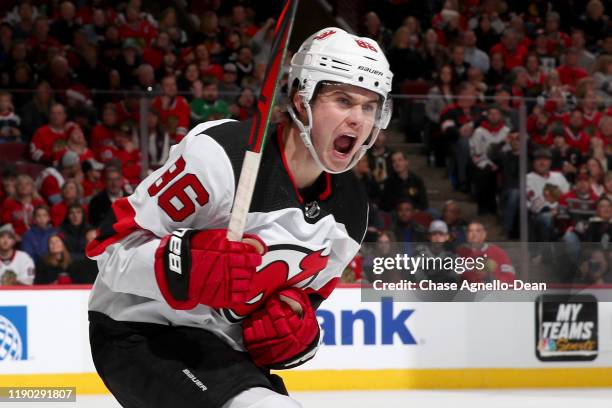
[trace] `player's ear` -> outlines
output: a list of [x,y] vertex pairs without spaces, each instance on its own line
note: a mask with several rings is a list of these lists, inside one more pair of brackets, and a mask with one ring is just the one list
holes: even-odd
[[292,101],[295,110],[299,117],[300,116],[305,112],[305,110],[302,98],[300,97],[299,92],[293,92]]

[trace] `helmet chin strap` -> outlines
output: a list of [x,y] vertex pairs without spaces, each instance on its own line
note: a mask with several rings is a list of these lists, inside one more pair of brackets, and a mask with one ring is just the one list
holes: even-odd
[[322,163],[317,154],[314,147],[310,136],[312,119],[312,114],[310,106],[308,103],[303,103],[307,113],[309,125],[305,126],[296,115],[292,105],[288,105],[288,111],[293,121],[299,128],[302,141],[319,167],[324,171],[331,174],[340,174],[345,172],[351,170],[364,155],[371,146],[378,135],[378,129],[376,128],[371,132],[375,132],[371,141],[368,145],[362,145],[357,152],[355,152],[351,161],[345,170],[338,171],[334,171],[328,168]]

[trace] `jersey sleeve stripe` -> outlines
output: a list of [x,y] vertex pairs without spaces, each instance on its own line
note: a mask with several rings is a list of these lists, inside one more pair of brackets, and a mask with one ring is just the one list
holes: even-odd
[[136,212],[126,196],[115,201],[112,205],[112,211],[103,222],[99,228],[97,237],[93,241],[89,243],[86,249],[86,255],[91,258],[97,257],[103,253],[108,246],[118,242],[133,232],[142,228],[136,223],[135,218]]

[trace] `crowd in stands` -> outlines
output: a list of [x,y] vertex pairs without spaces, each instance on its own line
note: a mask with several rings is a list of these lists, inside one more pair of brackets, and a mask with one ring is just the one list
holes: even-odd
[[[468,195],[476,202],[479,215],[491,214],[497,216],[508,239],[519,239],[519,207],[528,208],[528,240],[551,243],[548,247],[541,245],[530,253],[533,263],[550,265],[548,280],[589,283],[612,283],[612,257],[600,256],[612,236],[610,207],[612,194],[612,25],[609,18],[610,4],[597,0],[585,2],[555,1],[508,2],[489,0],[463,2],[448,0],[432,11],[405,2],[394,7],[381,6],[365,15],[361,33],[383,43],[393,71],[395,92],[409,95],[396,100],[408,140],[423,140],[430,165],[446,168],[453,188]],[[403,154],[391,151],[378,144],[370,153],[369,166],[357,169],[375,207],[373,220],[380,213],[391,218],[385,223],[371,226],[378,231],[378,239],[402,242],[423,242],[436,238],[437,230],[449,231],[447,250],[465,242],[471,224],[462,221],[461,238],[453,239],[450,225],[431,220],[445,221],[438,208],[429,208],[424,181],[409,172]],[[524,109],[528,160],[526,202],[520,202],[521,109]],[[592,256],[606,261],[599,273],[588,272]],[[488,276],[502,279],[500,270]],[[412,245],[406,245],[400,252],[409,252]],[[364,262],[364,275],[369,273]]]
[[[276,10],[255,2],[205,1],[165,8],[135,0],[98,0],[60,1],[22,0],[0,4],[0,144],[26,144],[29,168],[20,162],[4,166],[0,191],[0,257],[3,261],[2,283],[92,282],[96,271],[83,252],[114,200],[129,195],[142,177],[165,162],[171,146],[181,140],[195,123],[222,118],[247,119],[254,114],[256,99],[270,54]],[[427,96],[419,111],[411,99],[398,99],[396,116],[417,112],[406,134],[419,133],[431,164],[447,168],[452,187],[475,197],[479,214],[497,214],[509,238],[517,239],[519,206],[529,206],[531,240],[563,242],[573,263],[582,265],[586,258],[576,245],[609,239],[612,192],[612,111],[612,31],[606,2],[469,0],[448,0],[432,8],[413,2],[382,2],[364,15],[357,33],[377,40],[386,52],[394,73],[393,92]],[[371,198],[367,242],[401,242],[404,252],[418,251],[418,242],[444,243],[444,250],[455,254],[465,242],[475,251],[487,251],[485,225],[464,219],[456,202],[447,201],[443,208],[431,208],[424,180],[413,172],[405,152],[389,150],[383,133],[354,170]],[[520,110],[525,107],[531,169],[527,179],[528,203],[520,203],[518,160],[521,151]],[[478,281],[511,276],[513,268],[504,259],[486,274],[464,274],[464,278]],[[370,279],[366,255],[351,268],[352,280]],[[610,273],[594,277],[587,271],[566,279],[600,283],[609,278]],[[286,120],[277,108],[273,120]]]

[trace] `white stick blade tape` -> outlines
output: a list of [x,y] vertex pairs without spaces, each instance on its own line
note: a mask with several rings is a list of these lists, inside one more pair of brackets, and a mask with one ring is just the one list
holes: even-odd
[[261,154],[250,151],[246,151],[245,157],[241,171],[231,216],[229,224],[227,238],[232,241],[241,241],[244,230],[249,209],[254,189],[256,182],[261,158]]

